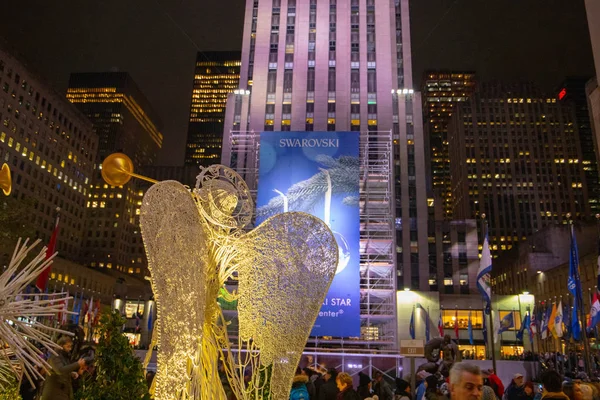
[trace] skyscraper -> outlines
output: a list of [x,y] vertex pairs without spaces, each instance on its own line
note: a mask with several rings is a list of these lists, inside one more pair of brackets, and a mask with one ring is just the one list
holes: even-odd
[[570,102],[575,111],[576,122],[582,153],[582,161],[590,206],[591,214],[594,215],[600,212],[600,187],[598,166],[595,148],[595,141],[592,126],[591,128],[588,100],[586,92],[586,84],[590,78],[575,77],[571,77],[564,80],[559,87],[557,91],[557,97],[560,103]]
[[92,267],[114,269],[128,273],[142,275],[146,273],[147,265],[139,227],[139,211],[143,194],[134,179],[122,187],[113,187],[106,184],[101,177],[101,164],[105,157],[114,152],[123,152],[131,158],[135,169],[140,170],[141,166],[152,165],[162,144],[163,137],[160,131],[160,121],[153,111],[148,101],[128,74],[123,72],[109,73],[72,73],[66,97],[79,108],[92,122],[99,139],[99,147],[87,205],[88,209],[86,221],[86,241],[82,257],[84,262]]
[[422,83],[422,93],[424,120],[424,132],[429,146],[429,173],[431,177],[432,187],[437,199],[441,200],[444,219],[448,220],[452,219],[452,209],[451,186],[447,131],[449,122],[457,106],[466,101],[475,89],[475,73],[467,71],[426,71]]
[[57,206],[61,209],[60,232],[56,247],[61,256],[73,260],[77,260],[82,246],[84,227],[83,219],[90,190],[90,186],[98,144],[98,139],[85,115],[80,112],[61,95],[46,84],[46,80],[35,73],[5,43],[0,43],[0,131],[0,163],[7,163],[11,169],[13,186],[11,197],[21,204],[27,204],[27,198],[31,201],[28,223],[35,227],[37,237],[47,243],[54,228]]
[[[422,126],[420,94],[414,90],[412,76],[408,0],[393,1],[281,0],[247,0],[244,28],[240,87],[228,100],[224,132],[223,163],[230,165],[243,175],[252,190],[256,188],[258,160],[258,139],[262,131],[359,131],[361,139],[361,277],[361,337],[358,343],[376,346],[396,345],[393,338],[397,329],[395,316],[396,288],[428,290],[427,217],[425,166],[425,147]],[[382,311],[375,318],[372,314],[376,308]]]
[[238,88],[240,75],[241,53],[233,51],[215,51],[213,52],[198,52],[195,68],[186,147],[185,160],[185,165],[201,165],[206,166],[220,163],[226,102],[228,95]]
[[566,222],[570,218],[577,220],[590,217],[585,171],[574,107],[569,103],[560,103],[555,96],[546,96],[531,84],[506,85],[502,84],[485,84],[466,102],[457,108],[449,127],[449,135],[454,214],[455,218],[476,218],[485,212],[489,225],[490,244],[493,251],[509,250],[517,242],[522,240],[548,225]]
[[600,3],[593,0],[585,0],[585,4],[589,29],[596,74],[596,77],[589,81],[586,87],[586,93],[588,97],[589,107],[589,112],[591,125],[594,136],[595,149],[598,159],[600,159],[600,87],[598,84],[598,76],[600,76]]

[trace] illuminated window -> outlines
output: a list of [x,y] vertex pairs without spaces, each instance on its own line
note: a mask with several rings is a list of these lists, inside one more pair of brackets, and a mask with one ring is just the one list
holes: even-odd
[[445,329],[454,329],[455,321],[458,321],[458,325],[459,329],[468,329],[469,312],[471,312],[471,317],[472,325],[473,329],[482,329],[483,325],[483,310],[470,310],[460,309],[458,310],[442,310],[442,321]]

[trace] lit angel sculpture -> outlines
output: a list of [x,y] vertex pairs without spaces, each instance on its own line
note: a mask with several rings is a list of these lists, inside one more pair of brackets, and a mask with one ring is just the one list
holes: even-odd
[[[316,217],[300,212],[289,212],[273,216],[251,231],[246,230],[252,219],[253,204],[250,191],[240,176],[228,167],[216,165],[201,170],[195,189],[191,190],[174,181],[156,183],[146,192],[141,209],[140,221],[158,313],[152,344],[158,344],[157,373],[154,382],[156,399],[227,399],[218,370],[221,366],[237,399],[288,399],[294,373],[311,330],[335,273],[338,262],[338,247],[328,226]],[[132,175],[149,180],[134,173],[132,166],[124,154],[109,156],[103,165],[103,174],[109,183],[123,185]],[[231,344],[227,331],[227,322],[217,301],[219,296],[238,303],[239,334],[236,345]],[[239,282],[237,292],[229,293],[225,288],[225,283],[232,280]],[[249,381],[243,378],[249,373]]]

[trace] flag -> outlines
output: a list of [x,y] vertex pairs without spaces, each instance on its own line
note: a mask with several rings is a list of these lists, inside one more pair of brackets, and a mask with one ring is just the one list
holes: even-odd
[[535,307],[534,305],[534,309],[530,316],[530,321],[528,329],[529,330],[530,340],[533,344],[533,342],[534,335],[536,335],[538,331],[537,322],[535,311]]
[[573,307],[571,315],[571,333],[574,339],[578,341],[581,339],[581,328],[579,318],[579,314],[581,306],[580,302],[582,298],[581,285],[579,274],[579,261],[577,244],[573,225],[571,225],[571,241],[569,263],[568,291],[573,295],[574,299]]
[[468,329],[469,341],[472,346],[474,344],[473,335],[472,317],[472,313],[473,312],[469,311],[468,318]]
[[560,338],[561,337],[563,336],[563,311],[562,300],[560,300],[558,305],[557,307],[555,319],[555,328],[556,336]]
[[440,337],[443,337],[444,335],[444,330],[442,316],[442,310],[440,310],[440,312],[438,322],[438,330]]
[[94,304],[93,320],[93,324],[94,326],[98,325],[100,317],[100,301],[98,298]]
[[[516,336],[517,340],[523,341],[524,332],[526,329],[530,332],[530,327],[531,321],[529,312],[527,311],[522,321],[520,329],[517,331]],[[531,331],[530,333],[530,339],[531,337]]]
[[[137,311],[136,310],[135,317],[136,321],[135,326],[135,332],[139,332],[140,328],[140,320],[139,311]],[[139,310],[139,303],[138,305],[138,310]]]
[[590,316],[590,320],[587,329],[588,332],[592,331],[600,321],[600,301],[598,295],[598,291],[596,290],[593,295],[592,306],[591,305]]
[[428,342],[430,339],[430,329],[429,312],[429,306],[427,312],[425,312],[425,331],[426,341]]
[[494,343],[498,343],[498,340],[500,331],[499,329],[501,325],[499,317],[499,311],[495,311],[497,312],[494,312],[494,322],[493,337]]
[[77,325],[79,324],[79,321],[83,299],[83,292],[82,292],[79,297],[78,299],[76,294],[73,307],[73,312],[76,312],[73,316],[73,323]]
[[553,302],[552,309],[548,322],[548,329],[554,338],[558,338],[557,333],[555,325],[556,321],[557,308],[557,304]]
[[455,314],[454,327],[455,335],[458,340],[459,338],[459,333],[458,316],[458,312],[459,311],[455,310]]
[[[46,250],[46,260],[53,256],[56,251],[56,244],[58,236],[59,230],[59,216],[57,216],[55,222],[55,226]],[[41,272],[36,281],[36,286],[41,293],[47,292],[46,291],[51,268],[51,264]]]
[[500,334],[504,332],[509,330],[509,329],[514,327],[514,317],[513,312],[511,312],[506,315],[505,316],[500,323],[499,328],[499,332]]
[[492,268],[492,263],[491,254],[489,248],[489,242],[487,233],[485,234],[482,250],[482,256],[480,260],[480,265],[477,274],[477,286],[486,304],[486,309],[489,309],[491,302],[491,295],[490,276]]
[[568,302],[567,302],[563,304],[563,337],[565,340],[569,340],[571,336],[570,327],[571,327],[570,322],[570,306]]
[[552,306],[548,305],[545,312],[544,311],[541,327],[541,338],[545,340],[548,336],[548,323],[550,316],[551,311],[551,307]]
[[600,300],[598,295],[600,288],[600,239],[599,241],[598,255],[597,262],[597,285],[593,295],[592,303],[590,311],[590,322],[587,328],[588,332],[594,329],[600,321]]
[[483,315],[483,319],[482,332],[483,337],[484,345],[487,345],[487,339],[488,341],[487,334],[488,334],[486,322],[486,317],[487,316]]
[[86,304],[86,312],[84,318],[84,323],[92,325],[91,324],[91,323],[93,319],[93,295],[88,301]]
[[152,322],[153,324],[153,313],[152,306],[153,302],[151,300],[149,303],[148,317],[148,321],[147,324],[148,332],[151,332],[153,327]]
[[415,323],[414,321],[415,307],[413,307],[410,320],[409,327],[409,333],[412,339],[414,340],[415,338]]

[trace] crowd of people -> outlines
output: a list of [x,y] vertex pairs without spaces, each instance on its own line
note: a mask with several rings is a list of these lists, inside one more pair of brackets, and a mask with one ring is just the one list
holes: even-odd
[[526,380],[522,373],[516,373],[511,380],[504,385],[493,369],[482,369],[466,361],[454,364],[448,376],[433,375],[421,370],[416,376],[416,388],[411,388],[409,382],[398,377],[395,381],[395,388],[386,380],[381,372],[376,372],[372,379],[361,371],[358,375],[358,385],[353,387],[354,380],[349,374],[331,369],[322,374],[308,368],[297,370],[289,400],[600,400],[600,382],[590,382],[586,375],[576,374],[571,370],[559,371],[553,367],[544,369],[536,382]]

